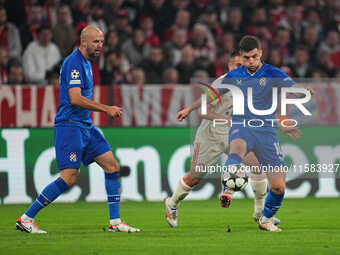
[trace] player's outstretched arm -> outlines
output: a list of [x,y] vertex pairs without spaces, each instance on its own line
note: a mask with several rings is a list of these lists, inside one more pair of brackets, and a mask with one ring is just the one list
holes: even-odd
[[200,107],[201,103],[201,98],[200,98],[196,100],[192,105],[185,108],[179,111],[176,116],[177,121],[181,121],[185,119],[191,112],[199,107]]
[[190,107],[187,107],[183,109],[178,112],[176,116],[177,121],[181,121],[185,119],[190,113],[191,111],[190,112]]
[[293,84],[292,87],[295,88],[303,88],[308,90],[311,94],[312,95],[316,94],[315,93],[315,89],[312,87],[299,84]]
[[103,105],[105,104],[98,103],[85,97],[81,95],[81,88],[79,87],[72,87],[74,88],[70,88],[68,92],[71,104],[76,106],[94,111],[103,112],[112,117],[120,117],[122,113],[122,107]]
[[229,115],[225,115],[219,114],[215,112],[211,111],[211,107],[209,104],[207,107],[207,112],[206,114],[202,114],[201,110],[199,108],[197,112],[199,117],[203,119],[212,120],[210,121],[217,120],[226,120],[230,121],[231,120],[231,116]]
[[[181,121],[185,119],[190,113],[200,107],[201,107],[202,102],[201,97],[195,101],[192,105],[185,108],[177,113],[176,119],[179,121]],[[224,76],[225,75],[223,75],[214,80],[214,81],[211,86],[213,87],[215,85],[220,85],[222,80],[223,80]],[[210,104],[213,100],[213,98],[209,97],[207,99],[207,104]],[[206,83],[205,85],[207,85]]]
[[276,116],[278,127],[277,127],[283,134],[287,136],[293,140],[295,140],[299,139],[301,135],[301,131],[296,127],[291,127],[283,126],[282,123],[283,120],[287,119],[287,116],[285,116],[281,115],[281,105],[280,103],[278,108],[277,106]]
[[[293,140],[297,140],[301,135],[301,131],[296,127],[285,127],[281,125],[281,121],[278,121],[278,129],[284,134]],[[295,88],[302,88],[307,89],[313,96],[315,93],[315,91],[313,87],[301,85],[302,84],[293,84],[292,87]],[[277,114],[278,119],[280,119],[280,114],[278,111]],[[300,95],[303,96],[305,95]],[[279,108],[280,110],[280,107]]]
[[278,127],[278,129],[285,135],[293,140],[295,140],[299,139],[301,135],[301,131],[296,127],[286,127],[282,126],[279,122]]
[[[183,120],[193,111],[200,107],[202,102],[201,101],[201,97],[195,101],[192,105],[187,107],[183,109],[178,112],[176,118],[178,121],[182,121]],[[207,98],[207,104],[211,103],[212,101],[212,99],[211,98]]]

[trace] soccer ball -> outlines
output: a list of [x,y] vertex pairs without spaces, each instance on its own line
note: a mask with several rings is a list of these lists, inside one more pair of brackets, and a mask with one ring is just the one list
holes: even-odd
[[241,165],[231,165],[228,170],[224,171],[221,176],[221,180],[223,185],[228,189],[230,189],[234,191],[240,191],[244,189],[247,186],[248,182],[248,177],[245,170],[243,169]]

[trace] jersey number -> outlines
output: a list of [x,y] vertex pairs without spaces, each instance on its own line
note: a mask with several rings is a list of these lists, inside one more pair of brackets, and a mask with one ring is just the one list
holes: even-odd
[[274,142],[274,146],[276,150],[276,152],[277,154],[281,161],[282,160],[283,162],[283,154],[282,149],[279,143],[280,142],[276,142],[275,144]]

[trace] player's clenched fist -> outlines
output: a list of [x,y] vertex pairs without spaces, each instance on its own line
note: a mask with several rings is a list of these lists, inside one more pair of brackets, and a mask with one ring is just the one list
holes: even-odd
[[122,109],[121,107],[113,106],[108,106],[107,111],[106,109],[106,114],[110,116],[111,117],[120,117],[122,113]]
[[190,109],[188,108],[186,108],[178,112],[176,118],[178,121],[182,121],[184,119],[189,115],[190,111]]
[[296,127],[284,127],[280,125],[279,125],[278,129],[284,134],[293,140],[295,140],[299,139],[301,135],[301,131]]

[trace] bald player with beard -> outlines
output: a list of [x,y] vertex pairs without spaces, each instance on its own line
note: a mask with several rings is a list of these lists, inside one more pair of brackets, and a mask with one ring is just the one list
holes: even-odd
[[106,140],[97,128],[93,125],[90,115],[91,111],[104,112],[109,116],[113,118],[121,116],[122,110],[120,107],[101,104],[92,100],[93,87],[93,78],[91,61],[95,61],[98,58],[103,47],[104,37],[102,32],[96,26],[87,26],[82,31],[80,37],[80,47],[71,53],[64,61],[61,68],[60,76],[59,105],[57,114],[55,120],[54,139],[58,169],[60,170],[60,177],[45,187],[38,197],[22,216],[17,219],[16,226],[17,229],[27,233],[46,234],[47,232],[39,228],[35,222],[34,219],[38,212],[56,199],[76,183],[81,162],[86,165],[96,162],[99,166],[103,168],[105,176],[105,184],[108,200],[108,206],[110,218],[109,227],[109,231],[116,232],[139,232],[140,230],[123,223],[120,218],[120,197],[119,190],[120,186],[119,177],[119,164],[113,155],[112,150]]

